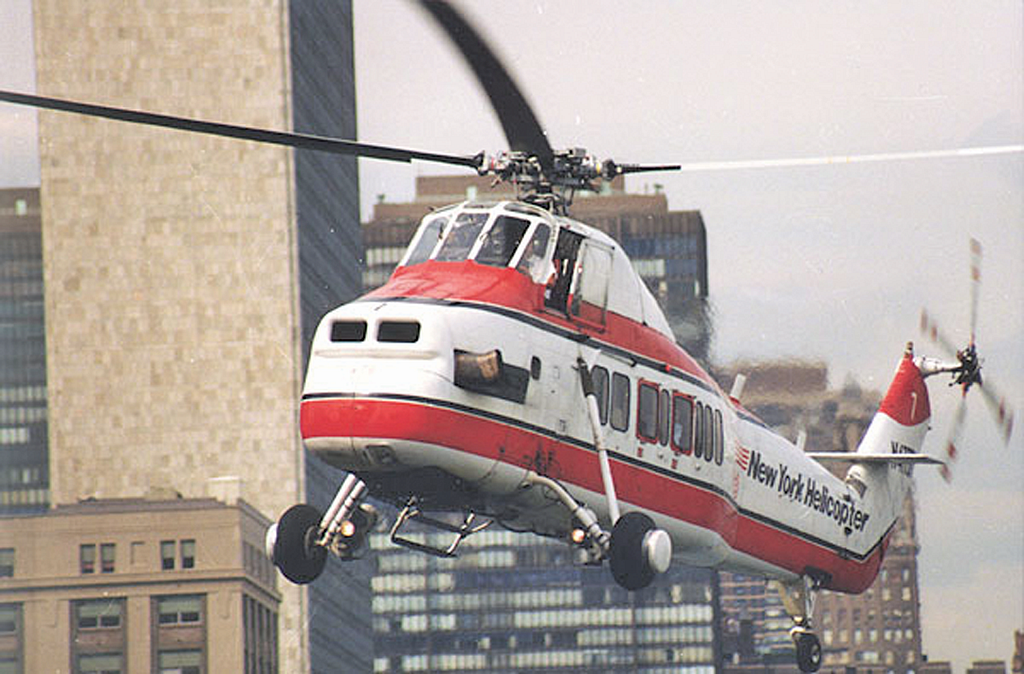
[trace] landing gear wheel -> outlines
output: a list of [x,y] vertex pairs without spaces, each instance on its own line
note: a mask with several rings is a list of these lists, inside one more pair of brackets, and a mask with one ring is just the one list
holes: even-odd
[[811,632],[799,632],[794,635],[794,640],[796,648],[797,663],[801,672],[810,673],[817,672],[821,664],[822,658],[822,652],[820,643],[816,635]]
[[647,533],[655,529],[654,521],[645,514],[638,512],[629,512],[619,518],[612,530],[608,556],[610,569],[614,579],[622,587],[631,591],[641,589],[650,584],[656,575],[656,571],[649,562],[644,547],[644,539]]
[[272,559],[285,577],[297,584],[308,584],[319,576],[326,563],[327,549],[316,544],[321,516],[315,508],[304,504],[298,504],[288,509],[281,517],[277,524],[276,539],[273,544]]

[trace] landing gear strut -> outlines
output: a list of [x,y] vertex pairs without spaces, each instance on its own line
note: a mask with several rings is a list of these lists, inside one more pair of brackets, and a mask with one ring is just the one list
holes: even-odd
[[287,579],[297,584],[308,584],[317,578],[324,569],[328,550],[343,560],[352,560],[365,541],[366,535],[376,522],[378,513],[371,505],[359,503],[367,491],[365,483],[354,475],[349,473],[323,517],[313,506],[301,504],[290,507],[267,531],[265,543],[267,555]]
[[820,581],[804,575],[799,580],[788,583],[776,583],[780,597],[787,612],[794,621],[794,626],[790,631],[790,635],[794,642],[798,667],[802,672],[809,673],[817,672],[822,662],[822,651],[819,639],[812,630],[811,619],[813,613],[815,594],[821,587]]

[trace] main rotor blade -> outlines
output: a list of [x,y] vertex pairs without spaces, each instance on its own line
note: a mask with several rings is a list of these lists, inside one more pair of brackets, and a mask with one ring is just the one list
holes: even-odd
[[460,51],[489,98],[492,106],[499,118],[511,150],[524,152],[536,156],[544,168],[549,168],[553,160],[553,151],[536,116],[519,89],[498,58],[472,26],[448,3],[438,0],[421,0],[421,4],[441,26]]
[[481,164],[482,155],[464,156],[441,154],[369,144],[335,138],[254,128],[93,104],[0,90],[0,101],[39,108],[61,111],[139,124],[183,130],[210,135],[220,136],[344,155],[353,155],[391,161],[409,162],[413,160],[420,160],[476,168]]

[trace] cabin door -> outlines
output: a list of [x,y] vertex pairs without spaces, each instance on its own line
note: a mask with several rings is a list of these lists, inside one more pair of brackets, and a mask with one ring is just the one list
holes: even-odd
[[597,327],[605,327],[609,285],[612,272],[612,251],[609,247],[595,241],[584,239],[580,247],[569,307],[571,316],[574,320]]

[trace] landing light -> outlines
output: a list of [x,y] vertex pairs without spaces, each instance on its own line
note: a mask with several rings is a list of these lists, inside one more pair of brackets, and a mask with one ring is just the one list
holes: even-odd
[[583,529],[579,528],[574,528],[571,533],[571,538],[572,542],[578,545],[582,545],[586,538],[586,533]]
[[350,538],[355,535],[357,528],[355,524],[350,520],[345,520],[341,525],[339,533],[342,536],[346,538]]

